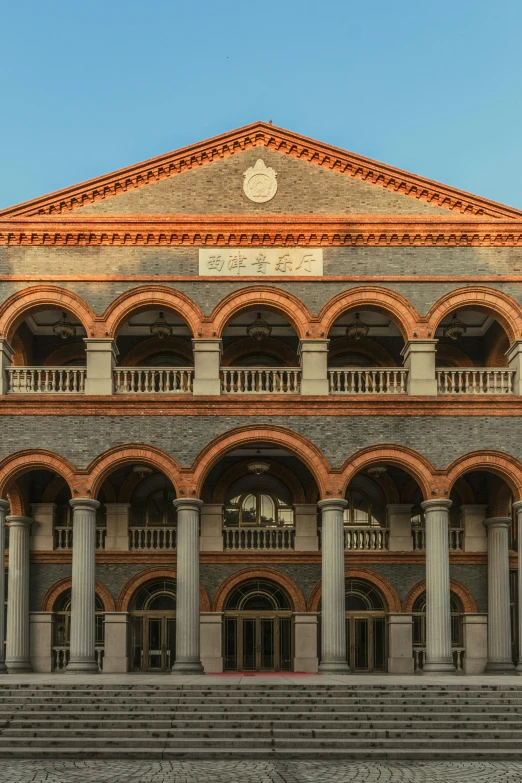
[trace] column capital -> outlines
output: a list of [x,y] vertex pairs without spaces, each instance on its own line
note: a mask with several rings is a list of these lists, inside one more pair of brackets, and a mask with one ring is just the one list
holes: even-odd
[[0,512],[3,512],[2,511],[6,514],[8,514],[10,507],[9,501],[5,499],[0,499]]
[[109,337],[105,338],[91,337],[83,338],[83,340],[86,345],[86,349],[90,351],[95,351],[106,352],[110,350],[113,354],[115,358],[120,354],[116,344],[116,339]]
[[298,352],[300,353],[303,351],[324,352],[328,351],[328,348],[330,340],[326,338],[302,338],[299,342]]
[[100,505],[99,501],[91,498],[72,498],[69,502],[73,510],[79,509],[82,510],[96,511]]
[[221,353],[222,349],[222,338],[205,338],[193,338],[191,342],[192,342],[193,350],[210,352],[212,351]]
[[194,511],[199,511],[202,506],[204,505],[204,501],[198,498],[177,498],[172,501],[177,511],[187,510]]
[[436,499],[432,499],[426,500],[421,503],[421,506],[424,511],[447,511],[451,506],[453,502],[449,499],[440,498]]
[[515,501],[512,506],[514,511],[516,511],[518,515],[518,513],[522,510],[522,500],[518,500],[520,501]]
[[386,505],[386,508],[389,513],[410,513],[414,505],[410,503],[400,504],[402,503],[390,503]]
[[33,519],[29,517],[13,515],[6,517],[6,524],[10,527],[25,527],[29,528],[33,523]]
[[512,521],[511,517],[503,516],[496,517],[492,517],[484,520],[483,523],[488,530],[495,528],[504,528],[508,529],[511,525]]
[[342,498],[333,498],[329,499],[323,499],[318,501],[317,505],[321,511],[336,510],[344,510],[348,505],[348,501]]

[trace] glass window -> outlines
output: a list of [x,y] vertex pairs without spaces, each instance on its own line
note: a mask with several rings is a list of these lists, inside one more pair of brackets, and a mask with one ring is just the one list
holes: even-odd
[[172,579],[156,579],[146,583],[139,588],[133,597],[131,604],[131,611],[175,611],[176,607],[176,580]]
[[[61,594],[55,603],[53,611],[54,615],[53,622],[53,646],[62,647],[68,647],[70,643],[71,594],[71,588]],[[95,645],[102,647],[104,644],[104,606],[99,596],[95,594]]]
[[[413,618],[413,643],[415,647],[424,647],[426,642],[426,593],[422,592],[415,601],[412,608]],[[462,626],[463,610],[461,602],[457,595],[451,591],[450,596],[452,647],[461,647],[463,644],[463,631]]]
[[226,606],[227,610],[291,610],[292,606],[290,599],[284,590],[278,585],[269,581],[261,580],[249,580],[236,587],[227,599]]
[[226,503],[224,510],[224,525],[231,526],[281,526],[294,524],[294,513],[293,509],[271,493],[260,489],[241,496],[234,497]]
[[344,511],[344,524],[358,526],[375,526],[380,527],[379,521],[373,516],[371,502],[368,496],[359,491],[349,490],[346,496],[348,502],[348,506]]
[[173,503],[176,496],[174,490],[169,487],[161,487],[153,490],[143,503],[133,505],[131,510],[132,524],[136,526],[154,527],[168,526],[173,528],[176,524],[176,510]]

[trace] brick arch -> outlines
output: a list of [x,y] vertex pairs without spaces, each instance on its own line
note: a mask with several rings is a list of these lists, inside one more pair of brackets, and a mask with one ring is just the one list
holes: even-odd
[[71,313],[79,320],[86,331],[88,337],[94,333],[95,313],[89,305],[79,296],[73,292],[56,286],[44,285],[39,285],[23,289],[9,297],[0,308],[0,335],[10,341],[19,325],[29,313],[44,309],[56,309]]
[[363,449],[347,459],[340,470],[341,475],[339,480],[344,488],[343,496],[350,482],[356,474],[372,465],[383,464],[390,464],[401,468],[416,480],[425,499],[432,497],[432,489],[436,481],[434,468],[428,460],[410,448],[391,444],[384,444],[376,446],[368,447]]
[[330,482],[328,463],[321,451],[306,438],[286,428],[271,426],[250,425],[232,430],[220,435],[203,448],[193,464],[193,479],[195,492],[198,497],[206,478],[212,467],[229,451],[242,445],[264,442],[280,446],[289,450],[306,465],[314,477],[322,496],[326,496]]
[[193,365],[193,351],[190,343],[178,337],[173,336],[162,339],[155,337],[147,338],[132,348],[128,352],[120,361],[120,366],[129,367],[139,366],[145,359],[150,358],[160,353],[170,352],[178,354],[187,360],[190,365]]
[[490,351],[485,364],[488,367],[507,367],[508,365],[506,354],[509,348],[509,341],[506,333],[503,330],[496,339]]
[[296,352],[292,350],[289,346],[277,339],[273,338],[265,338],[261,343],[253,338],[248,337],[235,341],[223,351],[221,362],[221,366],[232,366],[240,358],[250,353],[265,353],[276,358],[280,361],[282,366],[295,367],[299,367],[299,359]]
[[[42,600],[41,609],[42,612],[52,612],[56,601],[66,590],[70,589],[72,585],[72,581],[71,577],[67,577],[58,581],[47,591]],[[104,606],[105,612],[112,612],[116,611],[114,600],[111,593],[107,587],[100,582],[96,580],[95,585],[95,592],[101,600]]]
[[418,328],[419,315],[415,307],[402,295],[390,289],[377,286],[366,286],[362,287],[356,287],[338,294],[325,304],[318,316],[319,322],[319,334],[327,337],[335,321],[346,312],[365,309],[375,310],[385,314],[398,326],[405,341],[413,339]]
[[9,504],[9,514],[15,516],[28,516],[29,512],[28,503],[26,498],[18,485],[15,482],[9,489],[7,493],[7,497]]
[[57,475],[48,483],[43,493],[42,502],[47,503],[54,503],[56,500],[56,498],[66,484],[66,483],[62,477],[63,476]]
[[[211,502],[215,504],[223,504],[225,500],[225,495],[227,490],[235,481],[244,476],[248,475],[252,475],[248,470],[246,462],[233,466],[222,475],[218,481],[214,489]],[[306,503],[306,497],[302,485],[292,471],[286,467],[269,459],[265,460],[262,460],[268,462],[276,468],[277,476],[285,486],[286,485],[292,495],[294,504],[302,504]]]
[[427,332],[433,337],[439,324],[445,317],[459,309],[473,309],[487,313],[496,319],[505,331],[511,345],[522,336],[522,307],[514,299],[503,292],[483,286],[470,286],[448,292],[437,301],[423,319],[426,323]]
[[[387,579],[380,574],[368,568],[347,568],[345,571],[345,579],[361,579],[370,583],[379,590],[387,604],[387,611],[394,613],[401,612],[401,605],[400,600],[396,591]],[[322,583],[320,580],[313,589],[310,595],[308,603],[308,611],[317,613],[322,594]]]
[[436,365],[439,366],[437,362],[443,362],[449,365],[450,367],[471,368],[475,366],[471,358],[462,350],[456,346],[438,343],[436,347]]
[[129,317],[132,312],[147,309],[156,309],[173,310],[183,317],[192,332],[193,337],[197,337],[202,331],[202,325],[203,313],[193,300],[185,294],[168,287],[159,285],[149,285],[132,289],[122,294],[107,307],[103,316],[104,331],[106,336],[115,337],[122,322]]
[[23,474],[35,470],[48,470],[61,476],[68,485],[72,493],[78,493],[81,483],[71,463],[63,457],[46,450],[22,450],[0,461],[0,497],[4,496],[14,482]]
[[284,313],[300,338],[311,336],[313,328],[311,324],[312,318],[310,311],[296,296],[278,288],[267,286],[253,286],[234,291],[222,300],[214,309],[209,319],[211,323],[212,335],[220,338],[224,329],[230,319],[242,310],[268,309]]
[[[477,613],[477,607],[476,602],[471,592],[460,582],[450,577],[450,590],[460,599],[464,613]],[[410,614],[413,610],[413,606],[416,600],[426,589],[426,584],[425,580],[421,580],[413,586],[407,594],[403,602],[402,612]]]
[[29,357],[27,348],[19,334],[15,333],[11,339],[11,346],[14,351],[12,361],[13,366],[29,366]]
[[[175,568],[163,567],[152,567],[146,569],[131,577],[122,590],[118,598],[115,609],[119,612],[128,612],[131,600],[138,588],[150,581],[157,579],[177,579],[177,572]],[[210,600],[204,587],[200,582],[200,611],[205,612],[210,612]]]
[[306,612],[306,604],[302,593],[295,581],[282,572],[270,567],[261,567],[257,568],[246,568],[231,575],[224,580],[218,588],[214,597],[212,612],[223,612],[226,600],[230,594],[237,586],[243,582],[255,579],[265,579],[276,583],[287,592],[293,603],[293,612]]
[[337,356],[347,353],[359,355],[374,361],[377,367],[392,367],[396,366],[396,362],[387,350],[373,340],[363,338],[358,341],[347,337],[333,339],[329,344],[328,358],[329,362]]
[[522,466],[520,462],[509,454],[492,451],[477,451],[462,456],[457,459],[446,469],[446,481],[449,494],[454,484],[467,473],[473,471],[487,471],[500,477],[508,484],[516,500],[522,499]]
[[168,477],[172,482],[177,493],[179,492],[180,472],[179,465],[173,457],[154,447],[144,444],[129,444],[122,446],[118,446],[106,451],[91,462],[87,470],[88,482],[91,497],[96,498],[97,494],[105,481],[115,470],[129,464],[143,464],[154,468]]
[[64,366],[68,362],[81,359],[86,364],[86,350],[84,344],[74,343],[64,344],[50,354],[43,363],[43,366],[51,367]]

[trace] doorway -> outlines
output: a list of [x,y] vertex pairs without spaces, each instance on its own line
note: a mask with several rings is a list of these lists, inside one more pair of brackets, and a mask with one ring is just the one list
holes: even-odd
[[149,672],[166,672],[171,670],[175,660],[176,620],[176,580],[167,580],[161,579],[152,581],[140,587],[133,599],[131,606],[132,652],[132,667],[134,671]]
[[347,659],[351,671],[359,673],[369,673],[377,671],[386,671],[386,618],[384,614],[378,613],[372,614],[346,614],[346,621]]

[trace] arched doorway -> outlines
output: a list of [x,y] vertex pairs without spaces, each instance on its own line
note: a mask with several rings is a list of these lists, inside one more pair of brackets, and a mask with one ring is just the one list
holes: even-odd
[[[71,588],[64,591],[56,600],[53,607],[53,670],[64,670],[69,662],[70,646],[71,618]],[[105,609],[100,596],[96,593],[95,598],[95,650],[96,658],[100,671],[103,667],[104,637],[104,627]]]
[[[426,643],[426,593],[424,590],[416,599],[412,607],[413,621],[413,648],[416,672],[422,670],[424,662]],[[451,623],[451,636],[454,664],[458,672],[462,670],[464,650],[463,629],[463,617],[464,613],[461,599],[451,590],[450,597]]]
[[293,655],[292,624],[292,603],[286,592],[277,584],[268,580],[249,580],[236,587],[226,601],[224,613],[224,655],[225,671],[291,671]]
[[386,671],[386,608],[384,599],[379,590],[371,583],[358,579],[347,579],[345,597],[347,653],[348,663],[352,672]]
[[170,671],[175,659],[176,609],[176,581],[172,579],[155,579],[140,586],[131,600],[130,607],[132,634],[132,667],[134,671],[155,672]]

